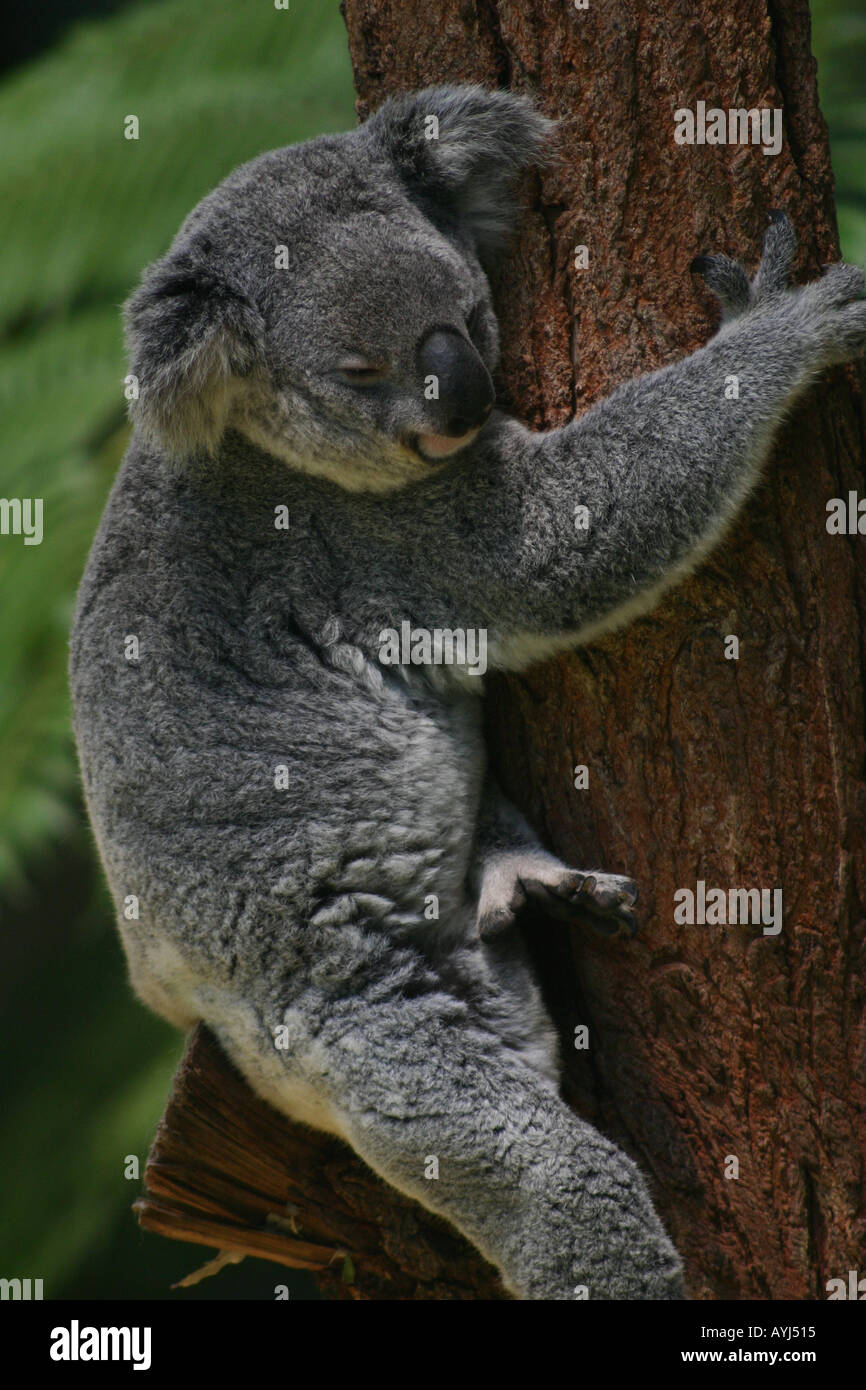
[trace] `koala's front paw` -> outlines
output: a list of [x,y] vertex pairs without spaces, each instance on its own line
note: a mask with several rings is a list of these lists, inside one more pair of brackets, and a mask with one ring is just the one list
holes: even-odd
[[703,255],[694,259],[689,267],[692,272],[701,275],[710,290],[720,302],[723,312],[723,321],[728,321],[758,306],[776,298],[788,288],[789,278],[796,251],[796,234],[790,221],[784,213],[776,210],[769,213],[770,221],[764,236],[761,262],[751,282],[743,265],[724,255]]
[[795,290],[788,287],[796,246],[795,231],[786,215],[777,211],[770,213],[770,224],[765,234],[762,258],[757,272],[751,282],[743,266],[723,255],[702,256],[691,262],[691,271],[701,275],[722,306],[723,325],[748,313],[756,318],[771,318],[784,348],[797,350],[809,368],[815,369],[850,360],[866,348],[866,301],[862,300],[866,279],[861,268],[841,263],[828,267],[821,278]]
[[811,351],[814,366],[818,368],[846,362],[859,355],[866,347],[866,301],[862,298],[866,284],[866,276],[859,267],[840,263],[828,268],[821,278],[792,293],[792,301],[788,318],[791,333]]

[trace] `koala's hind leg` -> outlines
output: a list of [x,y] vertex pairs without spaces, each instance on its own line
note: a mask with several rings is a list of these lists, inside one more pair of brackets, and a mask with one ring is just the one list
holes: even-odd
[[276,1003],[259,1010],[269,1065],[284,1065],[290,1090],[300,1075],[310,1092],[318,1092],[337,1129],[366,1163],[392,1185],[451,1222],[501,1271],[507,1290],[524,1299],[570,1300],[579,1288],[595,1299],[667,1299],[683,1297],[679,1260],[654,1211],[637,1166],[563,1104],[555,1084],[504,1043],[489,1021],[508,1002],[503,998],[469,1000],[456,996],[429,963],[414,969],[405,952],[397,952],[379,980],[319,1000],[308,1044],[291,1054],[269,1048],[267,1037],[286,1017],[298,1022],[297,1007],[284,1012]]
[[587,913],[594,928],[605,935],[636,934],[637,924],[633,909],[639,893],[633,879],[596,870],[576,870],[544,849],[523,816],[505,799],[492,779],[486,787],[476,840],[475,888],[478,897],[477,926],[479,937],[488,941],[512,927],[521,909],[532,899],[549,915],[560,920],[572,921]]

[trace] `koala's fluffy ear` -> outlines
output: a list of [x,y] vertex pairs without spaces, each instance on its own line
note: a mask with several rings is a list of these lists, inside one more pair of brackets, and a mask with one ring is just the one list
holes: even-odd
[[385,150],[408,185],[430,205],[445,204],[475,240],[481,254],[498,249],[512,229],[515,209],[510,193],[513,182],[519,170],[538,160],[545,142],[556,125],[536,111],[527,97],[499,90],[489,91],[475,84],[426,88],[412,95],[388,100],[366,125],[370,138]]
[[159,442],[168,455],[178,461],[191,456],[212,454],[224,431],[232,390],[238,378],[250,372],[260,358],[263,326],[260,314],[241,291],[207,269],[194,251],[173,252],[147,269],[141,285],[123,307],[131,374],[137,379],[138,398],[131,403],[130,414],[149,437]]

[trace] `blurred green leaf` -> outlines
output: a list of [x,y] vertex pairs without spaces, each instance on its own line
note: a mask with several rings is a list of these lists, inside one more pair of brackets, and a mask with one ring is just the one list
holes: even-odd
[[813,49],[817,60],[819,95],[823,112],[829,127],[833,167],[836,180],[836,203],[842,252],[846,260],[866,265],[866,11],[861,0],[816,0],[811,6]]
[[[57,51],[7,79],[0,89],[0,198],[5,224],[0,246],[0,496],[43,498],[45,536],[39,547],[5,536],[0,549],[0,886],[21,882],[28,856],[69,830],[69,812],[78,782],[69,730],[66,682],[66,635],[77,585],[107,492],[127,441],[119,305],[137,282],[144,265],[163,252],[188,211],[233,168],[264,150],[354,124],[350,64],[337,4],[295,3],[288,12],[269,5],[239,6],[230,0],[168,0],[77,28]],[[140,122],[139,140],[124,139],[124,118],[134,113]]]

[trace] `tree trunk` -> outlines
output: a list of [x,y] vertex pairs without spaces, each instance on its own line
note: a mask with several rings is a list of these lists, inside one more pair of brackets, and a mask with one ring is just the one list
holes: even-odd
[[[858,968],[864,944],[864,615],[866,611],[866,539],[827,534],[826,501],[863,487],[864,425],[858,369],[828,375],[797,411],[780,439],[767,479],[724,545],[651,616],[574,654],[492,686],[490,744],[505,788],[568,862],[633,874],[641,887],[642,927],[635,944],[609,943],[538,920],[532,926],[540,967],[566,1038],[569,1097],[579,1111],[627,1148],[651,1176],[662,1215],[685,1257],[692,1297],[821,1298],[828,1280],[859,1266],[866,1246],[864,979]],[[813,276],[838,254],[826,129],[818,108],[806,0],[591,0],[585,11],[564,0],[425,0],[344,0],[362,117],[390,93],[458,79],[525,90],[560,123],[557,160],[522,190],[528,208],[519,241],[495,280],[504,344],[500,401],[536,427],[562,424],[624,379],[677,359],[703,342],[715,326],[713,303],[687,272],[693,256],[721,249],[754,267],[769,209],[784,207],[801,235],[798,273]],[[674,111],[709,106],[782,108],[785,141],[774,158],[757,146],[678,145],[674,140]],[[760,927],[674,924],[674,893],[702,881],[710,888],[783,889],[782,933],[763,936]],[[589,1025],[590,1049],[577,1052],[568,1042],[577,1023]],[[588,767],[589,789],[575,790],[573,768]],[[575,269],[576,245],[588,247],[589,269]],[[739,638],[739,659],[724,656],[727,636]]]

